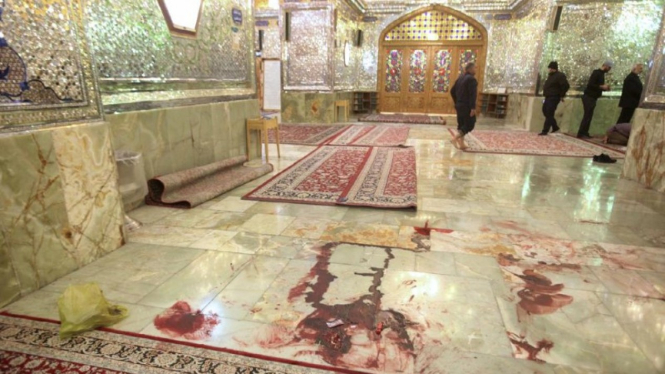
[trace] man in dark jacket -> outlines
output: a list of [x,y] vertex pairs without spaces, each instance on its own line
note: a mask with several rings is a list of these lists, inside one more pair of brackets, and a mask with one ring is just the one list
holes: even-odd
[[619,106],[622,108],[621,113],[617,121],[617,124],[630,123],[635,110],[639,105],[640,100],[643,88],[643,85],[639,77],[643,70],[643,64],[636,64],[626,78],[625,78],[622,90],[622,94],[620,99]]
[[606,61],[601,68],[593,71],[591,75],[586,88],[582,97],[582,101],[584,110],[584,115],[579,128],[577,136],[579,138],[591,138],[589,131],[593,115],[598,99],[602,96],[602,92],[610,89],[609,85],[605,85],[605,74],[610,71],[613,66],[612,61]]
[[465,66],[465,74],[458,78],[451,90],[451,95],[455,104],[455,108],[457,113],[458,127],[458,134],[452,141],[455,146],[461,149],[467,148],[464,142],[464,136],[469,133],[474,129],[476,121],[476,116],[477,88],[478,83],[475,77],[476,71],[475,63],[470,63]]
[[558,71],[558,62],[552,61],[548,66],[549,74],[547,79],[544,84],[543,90],[544,100],[542,109],[545,119],[543,130],[539,135],[547,135],[552,128],[552,133],[559,131],[559,127],[554,116],[559,103],[563,100],[570,87],[565,74]]

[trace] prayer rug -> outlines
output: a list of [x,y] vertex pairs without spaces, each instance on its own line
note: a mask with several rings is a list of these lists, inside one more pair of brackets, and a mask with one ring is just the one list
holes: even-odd
[[445,125],[446,121],[443,117],[439,116],[420,115],[398,114],[372,114],[359,118],[359,121],[366,122],[400,123],[409,124],[428,124]]
[[[321,145],[343,132],[348,126],[332,125],[298,124],[280,124],[280,144],[309,145]],[[269,131],[269,143],[276,143],[275,135],[275,131]]]
[[384,125],[376,126],[354,125],[348,127],[344,132],[330,140],[326,145],[347,145],[370,146],[387,146],[391,147],[404,145],[408,139],[410,128],[406,126],[394,126]]
[[256,167],[242,166],[246,161],[246,156],[238,156],[226,160],[153,178],[148,181],[149,192],[145,199],[145,204],[185,209],[189,209],[246,183],[271,172],[273,168],[271,164],[262,164]]
[[[624,153],[590,142],[585,141],[563,134],[552,134],[545,136],[539,136],[535,133],[523,131],[497,130],[475,130],[465,137],[468,152],[533,155],[575,157],[590,157],[604,153],[613,158],[625,158]],[[449,129],[450,133],[455,135],[454,131]]]
[[357,373],[356,371],[279,358],[215,347],[107,329],[92,331],[65,340],[58,338],[59,322],[29,317],[16,316],[4,313],[0,315],[0,372],[10,374],[37,372],[46,374],[67,373],[117,374],[128,373],[245,373],[266,374],[289,373],[322,373],[326,372]]
[[416,206],[417,198],[416,157],[413,148],[372,147],[350,146],[321,146],[244,197],[248,200],[301,203],[324,205],[347,205],[383,208],[407,208]]

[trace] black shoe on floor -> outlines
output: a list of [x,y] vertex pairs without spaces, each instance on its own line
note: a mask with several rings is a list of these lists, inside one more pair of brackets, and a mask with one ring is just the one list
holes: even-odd
[[555,126],[551,132],[552,133],[558,133],[556,132],[560,131],[560,127],[556,126],[556,128]]
[[548,133],[542,132],[537,135],[539,136],[544,136],[548,135]]
[[598,156],[593,156],[593,160],[594,162],[603,163],[615,163],[618,161],[617,160],[612,158],[608,155],[603,153],[604,154],[602,154]]
[[586,134],[581,134],[583,135],[578,134],[577,137],[577,138],[582,139],[589,139],[593,138],[591,136]]

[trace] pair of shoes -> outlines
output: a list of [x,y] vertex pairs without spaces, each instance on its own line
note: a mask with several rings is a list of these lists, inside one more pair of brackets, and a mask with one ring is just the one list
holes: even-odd
[[593,160],[594,162],[603,163],[615,163],[618,161],[617,160],[610,157],[609,155],[602,153],[601,155],[593,156]]
[[549,134],[545,132],[544,132],[542,132],[537,135],[539,136],[545,136]]

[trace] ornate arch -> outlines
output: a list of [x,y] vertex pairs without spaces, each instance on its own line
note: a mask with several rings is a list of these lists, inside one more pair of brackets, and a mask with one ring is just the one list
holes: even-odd
[[[477,79],[482,88],[487,50],[488,34],[486,29],[480,22],[461,12],[441,5],[431,5],[417,9],[398,18],[386,26],[380,35],[377,70],[377,91],[379,95],[379,109],[384,112],[397,111],[395,102],[410,103],[405,106],[400,104],[402,111],[410,111],[406,108],[423,107],[426,113],[448,113],[452,111],[450,103],[442,94],[448,92],[450,81],[456,78],[462,70],[464,63],[472,61],[478,65]],[[420,103],[427,103],[423,106],[415,105],[415,98],[403,96],[399,100],[394,90],[386,89],[386,83],[393,88],[398,84],[404,86],[401,68],[411,62],[407,61],[406,51],[415,49],[422,50],[429,48],[432,53],[448,46],[450,52],[454,51],[455,56],[449,54],[446,59],[447,65],[436,65],[433,70],[424,63],[416,69],[422,72],[419,82],[413,83],[427,85],[429,91],[425,97],[418,99]],[[431,92],[434,85],[442,88],[436,93]],[[433,79],[437,82],[429,83],[422,80]],[[468,52],[473,55],[472,59],[464,56]],[[440,71],[446,76],[436,75]],[[431,65],[433,60],[427,59]]]

